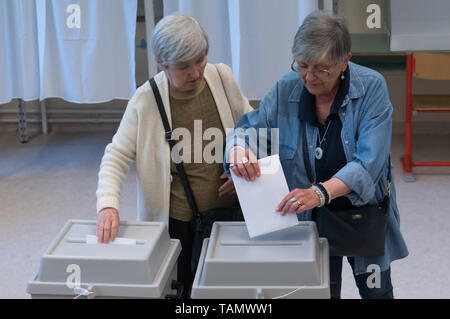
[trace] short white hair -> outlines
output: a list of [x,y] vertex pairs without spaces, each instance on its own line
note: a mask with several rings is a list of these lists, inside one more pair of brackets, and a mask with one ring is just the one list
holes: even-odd
[[203,52],[208,53],[209,47],[209,43],[208,38],[204,30],[196,20],[187,16],[179,14],[173,14],[162,18],[155,27],[152,37],[151,44],[153,54],[157,63],[160,63],[165,66],[170,66],[187,61],[194,58]]
[[337,64],[343,62],[347,57],[351,49],[351,38],[349,32],[343,19],[336,17],[324,12],[316,11],[307,16],[295,35],[294,41],[292,49],[292,54],[295,61],[303,61],[308,63],[317,62],[329,55],[332,62]]

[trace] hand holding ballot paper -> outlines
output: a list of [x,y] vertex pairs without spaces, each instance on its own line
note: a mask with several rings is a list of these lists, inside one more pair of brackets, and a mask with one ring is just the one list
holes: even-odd
[[[296,214],[290,214],[282,215],[275,210],[289,192],[289,190],[278,155],[271,156],[261,159],[256,162],[256,158],[249,150],[250,154],[243,154],[250,157],[250,162],[246,156],[242,156],[243,161],[240,161],[232,171],[233,180],[245,219],[250,237],[254,237],[293,226],[298,225],[298,220]],[[248,170],[244,168],[245,163],[250,167]],[[236,168],[239,164],[241,169]]]

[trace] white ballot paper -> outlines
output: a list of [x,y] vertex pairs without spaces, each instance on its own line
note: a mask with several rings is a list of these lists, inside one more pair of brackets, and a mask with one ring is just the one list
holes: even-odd
[[[110,241],[109,243],[115,245],[135,245],[137,244],[137,240],[136,239],[128,238],[122,238],[116,237],[114,241]],[[86,235],[86,244],[99,244],[97,236],[93,235]]]
[[243,213],[249,234],[251,238],[268,233],[294,226],[299,224],[296,213],[288,213],[283,216],[278,212],[276,212],[276,207],[289,192],[289,190],[280,161],[278,153],[277,154],[258,160],[261,172],[261,176],[252,181],[247,181],[243,178],[238,177],[231,171],[234,184]]

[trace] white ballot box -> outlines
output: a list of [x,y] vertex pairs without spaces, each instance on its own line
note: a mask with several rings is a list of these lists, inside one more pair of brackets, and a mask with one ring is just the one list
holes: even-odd
[[178,239],[170,239],[166,224],[158,222],[121,222],[116,242],[107,244],[101,244],[91,239],[96,234],[96,221],[82,220],[69,220],[41,258],[39,270],[34,280],[28,283],[27,292],[34,298],[164,298],[168,295],[176,296],[177,259],[181,251],[181,245]]
[[290,228],[254,238],[250,238],[244,222],[216,222],[213,227],[211,237],[204,241],[200,258],[192,289],[191,297],[213,299],[223,298],[242,299],[305,298],[330,298],[329,279],[329,251],[327,238],[318,238],[315,222],[301,222],[297,225]]

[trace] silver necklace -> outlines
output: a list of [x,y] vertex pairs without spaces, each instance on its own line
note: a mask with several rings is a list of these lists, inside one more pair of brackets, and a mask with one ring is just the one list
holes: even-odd
[[319,160],[323,157],[323,152],[324,152],[322,148],[321,149],[321,144],[325,141],[326,137],[326,135],[330,126],[331,122],[331,120],[329,121],[323,136],[324,137],[320,138],[320,131],[318,132],[319,134],[319,145],[315,150],[315,157],[318,161]]

